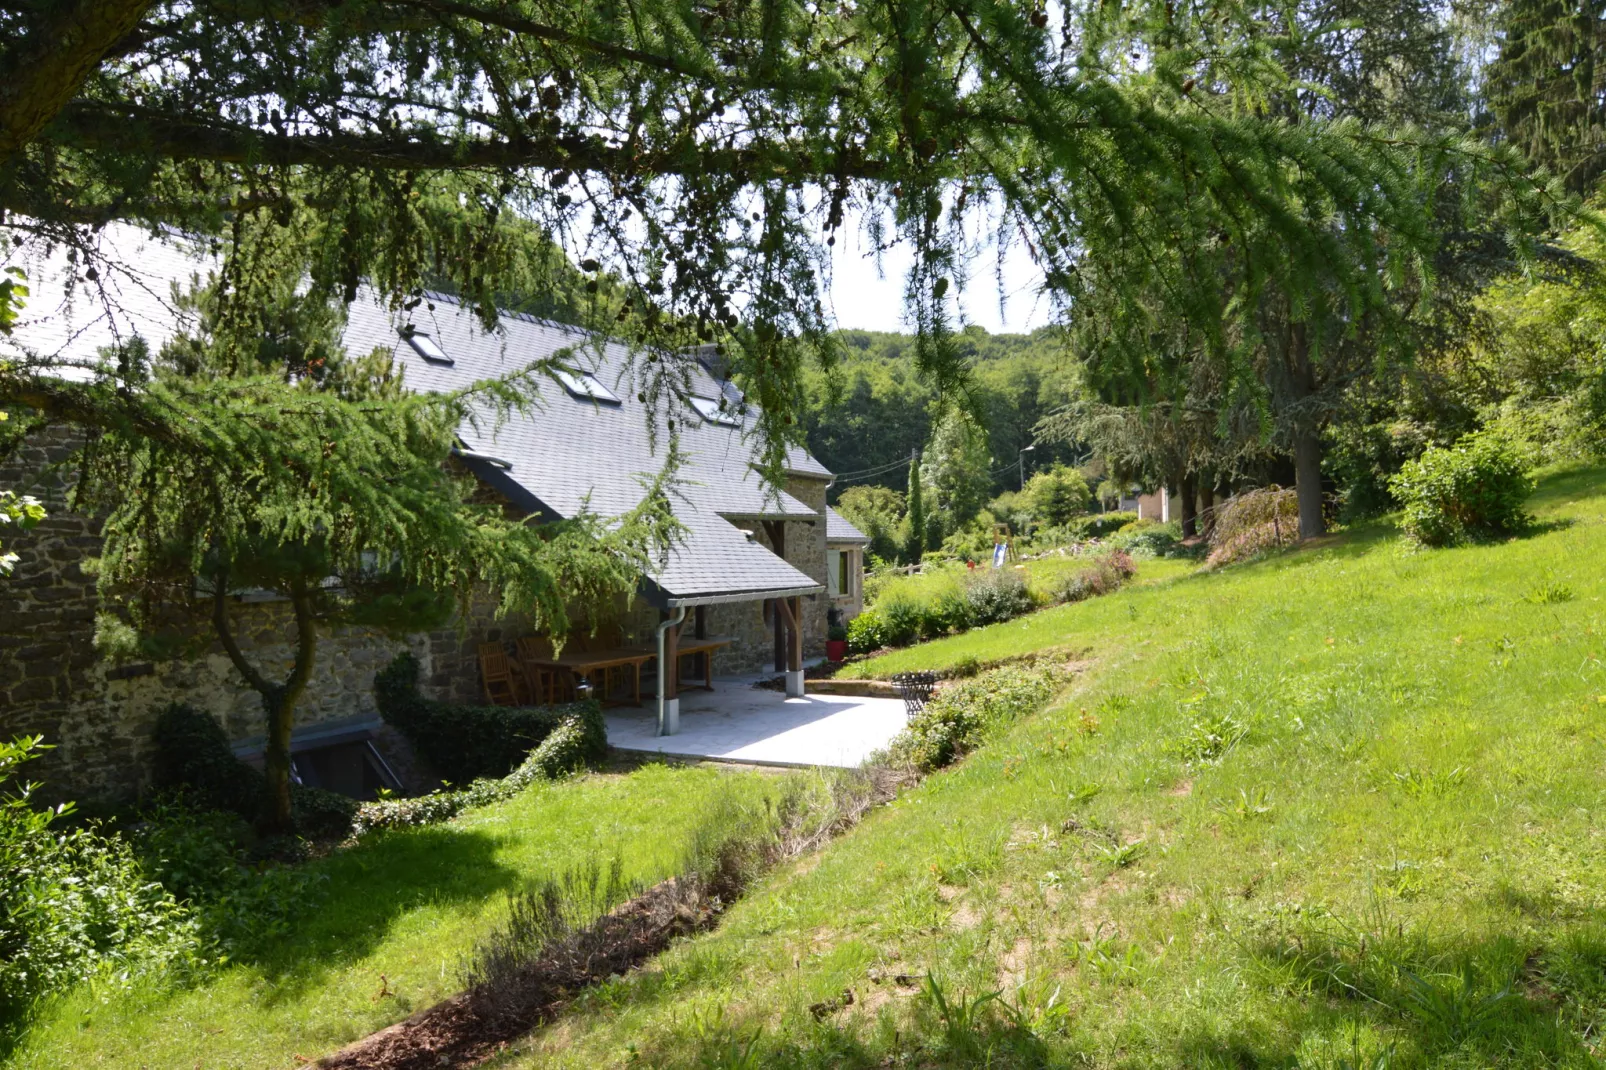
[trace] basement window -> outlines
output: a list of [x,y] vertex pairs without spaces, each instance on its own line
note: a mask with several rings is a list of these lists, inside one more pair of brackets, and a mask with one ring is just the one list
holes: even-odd
[[552,373],[571,395],[579,399],[618,405],[621,400],[591,373],[580,371],[573,372],[557,370]]
[[428,333],[412,330],[403,330],[403,336],[411,346],[426,362],[448,366],[453,366],[455,362]]
[[692,396],[689,400],[692,406],[703,418],[706,422],[731,427],[741,427],[741,421],[735,412],[731,411],[728,402],[722,399],[718,400],[700,396]]

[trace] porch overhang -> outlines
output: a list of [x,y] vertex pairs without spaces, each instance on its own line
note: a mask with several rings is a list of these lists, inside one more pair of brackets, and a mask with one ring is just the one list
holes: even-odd
[[823,584],[783,588],[762,588],[739,591],[721,591],[682,594],[667,591],[649,578],[643,577],[640,593],[646,602],[658,608],[666,610],[800,596],[820,594],[827,590]]

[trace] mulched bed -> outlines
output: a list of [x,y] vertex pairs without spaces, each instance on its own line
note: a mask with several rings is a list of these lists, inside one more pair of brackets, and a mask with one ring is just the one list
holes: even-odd
[[695,881],[669,879],[649,889],[556,946],[493,991],[471,991],[445,1000],[318,1061],[317,1065],[332,1070],[439,1070],[443,1067],[467,1067],[481,1063],[559,1012],[571,997],[586,986],[627,971],[665,950],[677,937],[713,927],[718,918],[720,899],[706,894]]

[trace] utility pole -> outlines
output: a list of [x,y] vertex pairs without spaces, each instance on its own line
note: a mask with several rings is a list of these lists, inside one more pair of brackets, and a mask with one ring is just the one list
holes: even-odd
[[1036,450],[1034,443],[1023,448],[1019,451],[1018,460],[1019,490],[1023,491],[1025,479],[1024,460],[1024,453]]

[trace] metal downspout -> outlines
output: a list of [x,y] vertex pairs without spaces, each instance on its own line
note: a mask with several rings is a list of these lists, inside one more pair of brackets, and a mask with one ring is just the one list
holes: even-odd
[[672,735],[672,729],[668,722],[668,713],[666,699],[667,677],[666,652],[666,633],[669,628],[679,626],[686,618],[686,606],[676,606],[673,616],[659,623],[656,628],[657,702],[657,715],[658,719],[657,736]]

